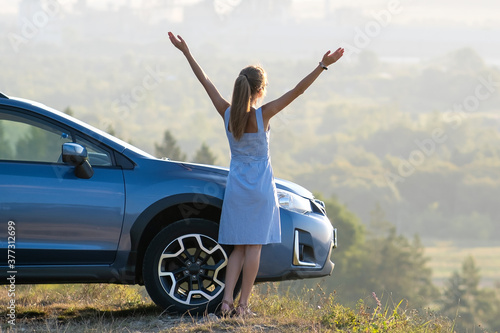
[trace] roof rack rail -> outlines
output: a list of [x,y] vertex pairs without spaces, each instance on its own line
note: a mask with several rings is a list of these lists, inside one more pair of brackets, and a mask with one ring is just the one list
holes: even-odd
[[8,99],[8,96],[4,95],[1,91],[0,94],[0,98],[4,98]]

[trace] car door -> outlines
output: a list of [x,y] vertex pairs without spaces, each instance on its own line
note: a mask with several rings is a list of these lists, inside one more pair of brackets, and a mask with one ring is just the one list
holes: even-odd
[[[30,114],[28,112],[5,107],[0,110],[0,248],[7,249],[8,225],[15,225],[16,266],[31,265],[52,265],[109,264],[114,261],[123,221],[125,196],[122,169],[114,166],[112,151],[87,137],[75,134],[71,128],[57,122]],[[73,167],[63,163],[61,157],[62,144],[66,142],[76,142],[86,147],[89,152],[89,160],[92,165],[94,155],[94,175],[89,179],[80,179],[75,176]],[[7,256],[0,258],[0,265],[7,265]]]

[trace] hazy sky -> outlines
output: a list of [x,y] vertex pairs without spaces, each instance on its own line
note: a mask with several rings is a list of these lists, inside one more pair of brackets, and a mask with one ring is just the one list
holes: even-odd
[[[393,3],[396,8],[400,9],[400,13],[394,16],[394,20],[402,23],[419,22],[432,22],[435,24],[464,23],[484,26],[494,24],[498,26],[498,11],[491,9],[500,7],[498,2],[490,0],[477,0],[475,1],[461,0],[374,0],[336,0],[331,2],[331,7],[336,8],[349,7],[362,8],[368,14],[386,9]],[[322,0],[294,0],[297,7],[300,6],[301,12],[311,16],[315,13],[321,13]]]
[[[361,32],[369,34],[374,22],[381,18],[387,20],[387,13],[391,12],[389,25],[377,26],[376,37],[370,35],[369,44],[362,48],[376,53],[385,59],[412,61],[438,56],[463,47],[471,47],[489,63],[500,65],[500,22],[497,18],[498,0],[302,0],[292,0],[292,19],[286,20],[290,33],[283,35],[279,27],[264,35],[255,34],[254,38],[262,38],[263,43],[274,43],[273,37],[280,36],[286,39],[291,52],[300,52],[304,49],[314,51],[314,47],[323,48],[324,43],[339,44],[345,47],[352,45],[358,48],[357,38]],[[115,10],[118,18],[122,6],[129,4],[132,8],[143,9],[148,12],[150,23],[162,22],[165,27],[170,23],[178,23],[183,20],[183,33],[189,37],[190,33],[197,36],[203,23],[203,14],[188,15],[194,7],[180,5],[195,4],[206,0],[170,0],[175,4],[180,4],[172,10],[156,10],[155,4],[166,0],[87,0],[88,6],[97,10]],[[231,15],[233,9],[247,0],[210,0],[216,12],[223,18]],[[16,23],[18,8],[21,0],[0,0],[0,14]],[[63,12],[71,12],[77,0],[42,0],[46,2],[56,2],[60,4]],[[261,29],[271,29],[272,24],[267,25],[269,18],[263,15],[254,19]],[[307,47],[298,46],[294,51],[295,37],[307,38]],[[237,30],[233,33],[248,37],[248,30]],[[105,26],[105,34],[113,31],[113,26]],[[143,36],[154,36],[154,32],[142,31]],[[223,34],[231,35],[234,30],[226,29]],[[265,3],[269,0],[251,0],[255,3]],[[75,31],[82,28],[81,24],[74,27]],[[220,29],[222,25],[214,25],[215,29]],[[314,24],[322,21],[323,27]],[[87,23],[92,26],[90,19]],[[325,10],[328,5],[330,10]]]
[[[360,8],[367,14],[387,9],[392,4],[402,11],[398,14],[393,16],[394,22],[403,23],[425,23],[434,25],[453,24],[465,24],[480,27],[499,27],[500,23],[497,18],[500,5],[497,0],[478,0],[472,1],[464,0],[353,0],[331,0],[330,5],[333,9],[345,7]],[[297,15],[302,15],[306,17],[322,16],[325,0],[293,0]],[[95,0],[88,0],[88,4],[96,8],[102,8],[117,7],[128,2],[134,6],[140,6],[145,0],[115,0],[111,1]],[[15,14],[21,0],[0,0],[2,14],[11,13]],[[228,6],[233,6],[245,0],[215,0],[213,1]],[[77,0],[59,0],[59,4],[71,6]],[[177,0],[178,3],[194,3],[201,0]]]

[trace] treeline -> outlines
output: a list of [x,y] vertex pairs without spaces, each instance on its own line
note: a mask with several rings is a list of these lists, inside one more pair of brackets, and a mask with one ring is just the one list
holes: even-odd
[[[321,157],[312,157],[305,146],[302,154],[310,169],[304,172],[296,163],[290,169],[296,171],[292,176],[296,181],[320,192],[331,195],[335,194],[365,221],[369,220],[369,212],[379,203],[399,229],[407,235],[418,233],[423,239],[494,241],[500,236],[498,224],[499,208],[495,200],[500,194],[500,140],[497,120],[484,114],[464,120],[460,128],[454,129],[442,119],[439,113],[419,114],[417,120],[405,121],[404,116],[395,121],[397,114],[382,127],[372,132],[362,124],[353,128],[350,136],[339,130],[332,139],[323,144],[330,149]],[[434,131],[441,131],[443,140],[437,142],[432,140]],[[374,116],[367,110],[367,123]]]
[[164,134],[163,141],[160,143],[155,143],[155,151],[154,155],[159,158],[168,158],[172,160],[181,161],[189,161],[202,164],[215,165],[217,161],[217,159],[215,155],[207,144],[204,141],[194,155],[193,158],[189,159],[186,154],[182,151],[174,137],[171,132],[167,130]]

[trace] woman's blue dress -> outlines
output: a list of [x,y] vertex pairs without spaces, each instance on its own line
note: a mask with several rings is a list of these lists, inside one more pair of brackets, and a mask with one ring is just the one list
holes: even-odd
[[276,243],[281,243],[281,235],[280,216],[276,190],[269,152],[269,131],[264,129],[261,107],[255,111],[259,131],[255,133],[244,133],[239,141],[235,140],[229,129],[230,107],[225,112],[224,117],[226,134],[228,138],[231,154],[231,162],[223,204],[219,232],[219,243],[234,245],[250,245]]

